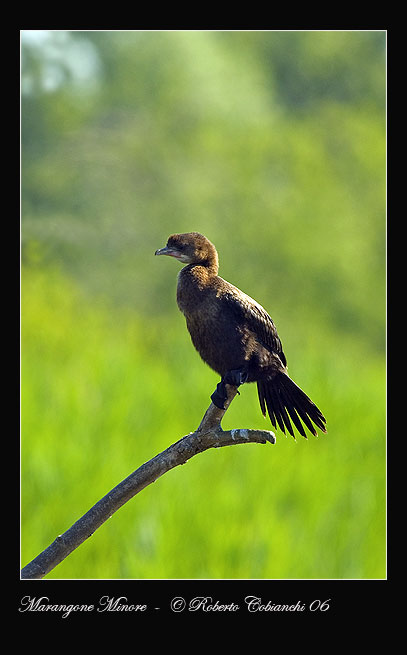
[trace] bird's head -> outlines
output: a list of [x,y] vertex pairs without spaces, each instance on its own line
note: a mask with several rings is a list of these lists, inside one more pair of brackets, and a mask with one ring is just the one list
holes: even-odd
[[186,264],[193,264],[205,266],[212,268],[218,266],[218,258],[215,246],[202,234],[195,232],[174,234],[169,237],[165,247],[157,250],[154,255],[166,255],[171,256],[180,261]]

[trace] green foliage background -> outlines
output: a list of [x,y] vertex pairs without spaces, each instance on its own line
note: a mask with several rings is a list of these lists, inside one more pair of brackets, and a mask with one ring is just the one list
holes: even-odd
[[[227,448],[203,454],[160,479],[127,504],[47,577],[57,578],[382,578],[386,576],[385,528],[385,33],[364,31],[276,32],[149,31],[145,32],[36,32],[22,33],[22,335],[21,540],[23,566],[130,472],[198,425],[218,380],[194,351],[175,301],[177,262],[152,256],[172,232],[197,230],[207,235],[218,247],[222,275],[264,305],[277,323],[291,375],[322,409],[328,420],[328,435],[295,442],[277,432],[277,445]],[[224,427],[265,427],[254,385],[247,385],[225,416]]]

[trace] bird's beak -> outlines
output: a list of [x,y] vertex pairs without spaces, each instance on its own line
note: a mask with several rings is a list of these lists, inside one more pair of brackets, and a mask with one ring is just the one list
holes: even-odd
[[160,255],[177,256],[177,251],[167,246],[164,247],[155,251],[155,255]]

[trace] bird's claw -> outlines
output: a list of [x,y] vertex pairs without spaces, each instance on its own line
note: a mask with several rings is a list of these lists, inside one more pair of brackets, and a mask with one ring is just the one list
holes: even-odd
[[[224,404],[228,397],[225,385],[229,384],[237,387],[244,383],[247,379],[247,372],[241,369],[234,370],[228,371],[222,379],[218,384],[215,391],[211,396],[211,399],[214,405],[220,409],[225,410]],[[236,392],[240,395],[239,391]]]

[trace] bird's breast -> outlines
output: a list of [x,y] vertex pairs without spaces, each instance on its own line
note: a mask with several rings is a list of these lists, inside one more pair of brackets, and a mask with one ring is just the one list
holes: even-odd
[[[177,301],[179,308],[186,318],[187,327],[193,344],[204,361],[214,370],[222,376],[228,371],[249,365],[259,367],[267,366],[270,355],[269,350],[260,344],[256,334],[245,317],[245,303],[251,299],[218,277],[211,279],[208,283],[203,276],[198,275],[196,270],[192,271],[187,267],[180,272],[177,289]],[[236,302],[230,302],[228,298],[230,294],[239,298],[239,311],[237,312]]]

